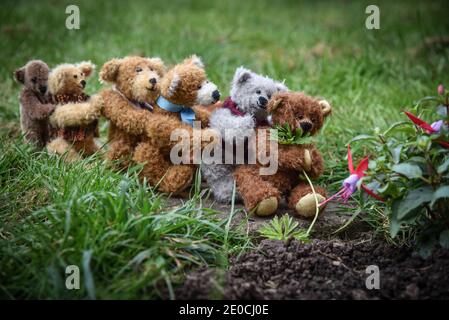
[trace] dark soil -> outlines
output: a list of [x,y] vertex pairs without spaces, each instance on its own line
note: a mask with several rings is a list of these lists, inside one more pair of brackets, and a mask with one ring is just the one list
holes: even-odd
[[[426,261],[414,255],[410,249],[393,247],[379,241],[351,241],[347,242],[315,240],[309,244],[302,244],[295,241],[286,244],[282,242],[263,240],[257,250],[243,255],[233,261],[229,270],[225,273],[209,269],[191,273],[182,287],[177,290],[177,299],[212,299],[216,298],[231,299],[449,299],[449,250],[438,249]],[[367,290],[365,282],[368,275],[365,268],[370,265],[378,265],[380,272],[380,289]]]

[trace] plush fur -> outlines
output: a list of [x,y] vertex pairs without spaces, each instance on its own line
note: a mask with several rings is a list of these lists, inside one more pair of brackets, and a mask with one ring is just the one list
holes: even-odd
[[[183,129],[190,134],[191,147],[193,148],[193,133],[195,129],[182,122],[179,113],[167,111],[161,108],[155,103],[152,119],[146,123],[146,139],[137,146],[133,159],[135,162],[144,164],[142,174],[152,186],[157,186],[160,191],[170,193],[180,193],[186,189],[192,181],[196,170],[196,166],[187,164],[172,164],[170,158],[171,148],[178,142],[169,140],[171,133],[176,129]],[[170,102],[187,108],[191,108],[196,105],[209,105],[219,100],[219,93],[216,86],[208,80],[201,60],[196,56],[192,56],[169,70],[162,80],[161,85],[161,96]],[[198,135],[211,136],[214,141],[218,140],[217,135],[214,130],[206,129]],[[208,142],[204,141],[201,146],[204,147]]]
[[50,118],[52,140],[47,144],[47,149],[50,153],[59,155],[66,154],[65,160],[71,162],[79,159],[83,156],[88,156],[93,154],[98,151],[98,147],[95,142],[94,138],[98,135],[98,120],[101,113],[97,103],[92,103],[87,95],[83,94],[86,84],[86,78],[92,75],[95,67],[91,62],[82,62],[77,64],[63,64],[58,66],[52,70],[49,76],[49,91],[53,101],[57,106]]
[[[243,138],[248,131],[254,129],[258,121],[267,121],[267,109],[266,111],[267,104],[272,95],[278,92],[283,92],[288,90],[285,85],[270,78],[259,75],[245,68],[241,67],[236,70],[231,86],[230,97],[236,103],[238,110],[246,114],[242,116],[233,115],[229,109],[223,108],[218,108],[210,115],[210,127],[219,131],[225,143],[229,145],[234,143],[238,145],[244,143]],[[234,178],[233,174],[235,166],[232,164],[206,164],[202,163],[202,174],[216,200],[223,203],[228,203],[232,200],[232,196],[234,185]]]
[[[115,88],[105,89],[99,93],[103,114],[109,121],[109,143],[108,158],[112,160],[120,160],[122,166],[127,166],[132,163],[143,163],[141,178],[146,178],[150,185],[157,186],[160,191],[170,193],[177,193],[182,191],[189,185],[193,178],[195,166],[191,165],[173,165],[169,158],[170,150],[177,143],[169,138],[174,129],[184,129],[193,137],[193,127],[181,122],[179,114],[167,111],[159,107],[156,102],[161,92],[168,101],[188,107],[200,102],[210,103],[214,101],[211,91],[211,98],[198,97],[200,86],[207,81],[204,70],[199,64],[199,60],[195,55],[181,64],[174,66],[167,74],[163,62],[158,58],[128,57],[121,59],[114,59],[106,63],[100,72],[100,79],[115,85]],[[148,110],[144,104],[145,102],[153,107],[153,111]]]
[[[167,71],[163,61],[159,58],[151,58],[132,56],[119,59],[113,59],[105,63],[100,72],[100,81],[113,84],[114,88],[108,88],[101,91],[98,95],[100,98],[98,101],[101,105],[103,115],[109,122],[107,159],[119,162],[120,166],[125,167],[129,165],[138,144],[142,141],[145,136],[146,124],[155,119],[150,110],[145,107],[144,102],[153,105],[160,94],[160,81]],[[173,121],[167,117],[162,117],[157,122],[164,123],[169,127],[178,123],[177,121]]]
[[47,94],[49,69],[45,62],[38,60],[33,60],[14,72],[14,77],[17,82],[23,86],[19,96],[20,108],[20,119],[22,132],[26,141],[34,144],[41,148],[45,146],[49,139],[49,131],[48,118],[55,108]]
[[[323,158],[314,145],[284,145],[278,144],[278,161],[279,169],[275,175],[259,175],[259,165],[241,165],[236,168],[235,175],[238,190],[244,201],[246,209],[260,215],[272,215],[276,210],[281,196],[286,195],[288,199],[288,206],[304,217],[312,217],[315,213],[316,208],[315,201],[311,188],[308,184],[299,178],[303,169],[311,179],[317,179],[323,171]],[[331,105],[326,101],[309,97],[301,93],[278,93],[271,98],[268,107],[272,119],[272,123],[282,125],[288,123],[293,130],[299,127],[312,135],[316,135],[323,125],[325,119],[331,112]],[[319,186],[315,187],[320,202],[326,198],[325,190]],[[270,136],[269,127],[265,128],[266,150],[269,150]]]

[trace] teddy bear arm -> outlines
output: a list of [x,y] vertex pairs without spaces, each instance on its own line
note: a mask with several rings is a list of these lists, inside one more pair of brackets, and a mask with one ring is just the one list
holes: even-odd
[[304,154],[304,149],[298,146],[282,145],[278,145],[278,164],[280,168],[284,168],[289,169],[298,170],[309,169],[305,167]]
[[49,117],[50,114],[54,111],[55,107],[53,104],[47,104],[41,103],[34,93],[28,90],[22,92],[19,99],[21,104],[27,112],[29,117],[34,120],[43,120]]
[[323,173],[324,169],[324,162],[323,158],[321,154],[315,147],[312,147],[308,149],[310,154],[311,159],[311,163],[310,170],[305,172],[310,175],[312,179],[316,179],[317,178]]
[[98,119],[100,115],[100,111],[94,105],[89,102],[82,103],[70,103],[63,105],[59,105],[51,116],[50,119],[50,123],[54,126],[59,127],[80,126],[87,125]]
[[171,137],[175,130],[181,130],[180,132],[187,134],[192,140],[193,134],[193,129],[189,125],[182,123],[178,120],[168,116],[160,114],[151,114],[145,126],[145,132],[147,136],[158,142],[162,145],[172,145],[176,144],[176,141],[172,141]]
[[140,135],[144,134],[146,124],[149,120],[148,114],[149,115],[148,111],[135,109],[129,105],[129,103],[116,95],[103,92],[102,95],[103,101],[102,110],[103,116],[113,123],[115,126],[129,134],[134,135]]

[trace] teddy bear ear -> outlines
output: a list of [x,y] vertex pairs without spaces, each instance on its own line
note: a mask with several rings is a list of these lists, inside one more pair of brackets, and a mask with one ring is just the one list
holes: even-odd
[[160,57],[153,57],[151,58],[147,58],[150,64],[154,65],[161,75],[161,76],[165,74],[166,70],[166,67],[163,61]]
[[25,68],[23,67],[14,71],[14,77],[15,81],[21,84],[24,84],[25,82]]
[[201,58],[194,54],[188,58],[183,61],[186,63],[191,63],[198,67],[202,69],[205,67],[203,62]]
[[114,82],[116,81],[121,61],[120,59],[112,59],[104,64],[101,69],[100,72],[99,77],[101,82]]
[[178,73],[174,72],[173,73],[172,78],[170,81],[170,83],[167,90],[167,97],[169,97],[173,96],[180,83],[181,79]]
[[236,71],[234,75],[234,80],[232,81],[236,84],[242,84],[248,81],[252,76],[252,71],[243,67],[239,67]]
[[327,100],[320,100],[319,103],[320,107],[321,106],[323,114],[325,117],[331,114],[332,110],[332,108],[330,104]]
[[285,80],[281,82],[276,82],[276,86],[277,92],[285,92],[289,91],[288,87],[285,84]]
[[94,71],[96,67],[92,62],[88,61],[85,61],[81,62],[76,65],[81,71],[85,76],[90,76]]
[[272,113],[273,112],[281,106],[283,102],[283,98],[281,97],[273,97],[269,102],[267,108],[268,113]]

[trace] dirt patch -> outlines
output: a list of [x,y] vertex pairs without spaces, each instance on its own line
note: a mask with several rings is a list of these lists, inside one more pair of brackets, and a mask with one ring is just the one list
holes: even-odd
[[[449,250],[438,249],[428,260],[415,256],[409,248],[396,248],[379,241],[370,241],[348,242],[315,240],[309,244],[302,244],[295,241],[286,244],[282,242],[263,240],[257,251],[248,253],[233,261],[228,271],[224,273],[208,269],[191,273],[182,287],[177,290],[177,299],[203,299],[212,298],[235,299],[449,299]],[[365,268],[370,265],[378,265],[380,272],[380,289],[367,290],[365,282],[368,275]]]

